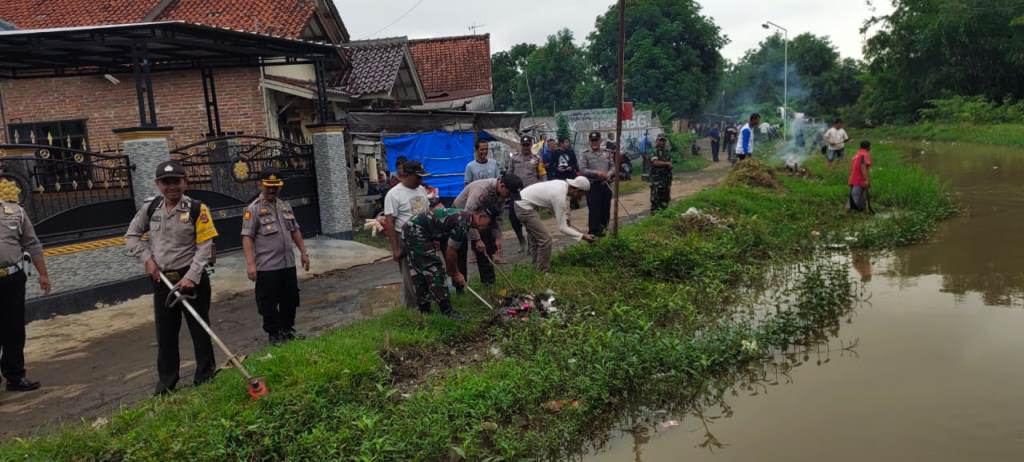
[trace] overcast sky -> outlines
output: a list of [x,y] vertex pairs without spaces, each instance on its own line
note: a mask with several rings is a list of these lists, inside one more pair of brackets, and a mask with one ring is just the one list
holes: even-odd
[[[569,27],[581,43],[593,29],[595,18],[606,11],[613,1],[606,0],[334,0],[353,39],[404,36],[419,38],[469,34],[471,25],[482,25],[476,32],[491,34],[492,52],[505,50],[517,43],[541,43],[550,34],[563,27]],[[732,41],[722,52],[728,60],[736,60],[747,50],[755,47],[769,33],[760,26],[766,19],[789,29],[790,37],[805,32],[830,36],[844,57],[861,58],[863,38],[858,31],[865,19],[875,14],[883,14],[892,10],[889,0],[874,0],[877,10],[873,13],[863,0],[709,0],[698,2],[704,5],[704,14],[712,18]]]

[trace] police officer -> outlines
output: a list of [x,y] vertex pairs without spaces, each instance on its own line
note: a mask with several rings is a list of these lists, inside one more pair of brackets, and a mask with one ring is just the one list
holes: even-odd
[[267,332],[271,343],[276,344],[295,338],[294,324],[296,309],[299,304],[299,293],[293,245],[299,249],[301,262],[304,269],[309,272],[310,259],[304,244],[299,225],[291,205],[277,197],[285,183],[278,168],[269,167],[264,169],[259,176],[261,195],[244,211],[241,233],[248,278],[256,283],[255,294],[258,309],[263,318],[263,329]]
[[614,165],[614,155],[601,147],[601,134],[595,131],[589,134],[590,147],[582,152],[579,157],[579,165],[582,175],[588,178],[591,184],[590,190],[587,194],[589,233],[598,236],[603,236],[610,220],[610,211],[613,192],[608,182],[612,180],[617,171]]
[[[211,380],[215,373],[215,359],[210,337],[181,305],[165,306],[170,289],[160,279],[161,272],[184,293],[196,296],[190,303],[208,325],[211,288],[206,268],[213,255],[213,238],[218,235],[210,212],[206,205],[185,195],[188,184],[183,166],[177,162],[170,161],[159,164],[156,171],[156,184],[161,194],[146,201],[131,222],[125,237],[130,254],[138,257],[154,284],[154,313],[157,335],[158,352],[157,365],[159,381],[156,387],[156,394],[165,394],[174,390],[179,378],[180,362],[178,340],[182,316],[185,316],[193,344],[196,362],[195,385]],[[148,232],[148,242],[140,239]]]
[[[457,263],[458,249],[468,245],[470,229],[484,230],[490,226],[492,214],[501,213],[495,209],[482,210],[474,213],[466,212],[456,208],[438,208],[433,210],[415,215],[404,226],[402,237],[411,278],[414,284],[418,308],[423,313],[430,313],[432,303],[437,303],[442,313],[448,316],[458,318],[459,316],[452,308],[444,273],[445,267],[454,285],[461,288],[466,285],[465,275],[460,271]],[[439,253],[444,253],[443,260]]]
[[667,141],[664,135],[659,135],[656,141],[656,145],[654,150],[650,157],[652,167],[650,176],[651,180],[650,186],[651,194],[650,198],[651,204],[651,213],[653,214],[660,210],[664,209],[670,204],[670,192],[672,180],[672,172],[673,166],[670,152],[667,146]]
[[40,382],[25,379],[24,356],[25,334],[25,301],[27,276],[25,270],[28,261],[24,256],[26,252],[31,256],[31,260],[37,270],[39,287],[43,292],[48,294],[51,288],[42,248],[31,223],[24,209],[15,203],[0,200],[0,371],[7,380],[6,389],[10,391],[30,391],[40,388]]

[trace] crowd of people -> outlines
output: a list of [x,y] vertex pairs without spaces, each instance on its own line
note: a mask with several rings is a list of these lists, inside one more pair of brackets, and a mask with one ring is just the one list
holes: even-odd
[[[481,282],[488,285],[495,282],[495,265],[503,260],[502,223],[506,215],[519,243],[519,252],[529,255],[535,269],[544,273],[549,270],[554,241],[540,214],[545,209],[553,214],[559,232],[573,239],[590,242],[605,234],[609,225],[612,189],[609,184],[618,172],[615,164],[616,152],[603,146],[600,133],[594,132],[589,135],[590,147],[577,155],[568,139],[543,141],[543,145],[535,148],[535,140],[529,136],[521,136],[518,151],[512,154],[503,169],[491,158],[489,141],[481,139],[475,144],[474,159],[464,167],[464,188],[448,209],[439,201],[430,201],[424,181],[429,175],[420,162],[401,159],[396,163],[397,179],[384,200],[384,229],[403,279],[402,301],[405,306],[429,313],[436,303],[441,313],[458,318],[459,314],[452,309],[449,297],[450,285],[460,292],[465,287],[470,251],[474,255]],[[585,196],[589,207],[588,231],[584,232],[571,224],[569,211]]]
[[[542,152],[535,152],[533,138],[522,136],[519,151],[511,156],[504,170],[490,157],[488,141],[476,142],[474,159],[465,168],[465,186],[450,208],[441,203],[436,189],[423,184],[429,174],[420,162],[399,157],[384,203],[384,229],[402,277],[402,304],[429,313],[435,304],[441,313],[459,319],[451,303],[448,279],[458,291],[466,287],[469,251],[473,251],[482,283],[495,283],[495,266],[502,254],[502,217],[507,214],[524,253],[528,253],[537,272],[549,272],[553,239],[539,212],[552,212],[558,232],[578,241],[593,242],[607,231],[613,192],[610,183],[620,171],[615,150],[603,145],[599,132],[589,134],[589,147],[577,156],[568,140],[548,140]],[[211,295],[209,272],[215,253],[213,239],[219,235],[208,206],[187,196],[187,173],[180,163],[170,160],[157,166],[155,181],[159,194],[147,200],[132,219],[124,239],[130,255],[136,257],[153,283],[153,302],[157,344],[157,395],[173,392],[179,380],[179,333],[183,317],[188,327],[196,357],[195,385],[211,380],[216,372],[211,337],[193,316],[188,316],[172,295],[186,294],[199,317],[208,324]],[[240,233],[248,278],[255,282],[255,302],[270,342],[275,345],[299,337],[294,328],[296,310],[300,303],[296,266],[310,269],[310,256],[305,247],[298,221],[290,205],[277,196],[285,183],[280,171],[269,166],[258,174],[260,194],[243,212]],[[51,288],[42,248],[25,210],[17,203],[0,201],[0,301],[5,307],[0,325],[0,369],[9,391],[32,391],[41,385],[25,377],[24,350],[25,285],[30,264],[37,270],[40,289],[47,294]],[[741,128],[731,125],[711,129],[713,160],[717,161],[721,144],[734,163],[752,159],[760,116],[755,112]],[[653,214],[669,205],[673,163],[666,137],[660,135],[647,158],[650,165],[651,210]],[[852,211],[872,211],[870,200],[871,143],[863,140],[851,163],[847,208]],[[822,137],[830,167],[842,158],[849,138],[838,118]],[[571,225],[570,208],[585,197],[588,205],[588,232]]]

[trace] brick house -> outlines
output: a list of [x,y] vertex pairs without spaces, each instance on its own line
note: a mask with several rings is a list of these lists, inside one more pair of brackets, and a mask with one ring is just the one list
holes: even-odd
[[[6,29],[35,29],[171,21],[180,21],[284,37],[324,42],[339,45],[339,59],[344,68],[329,78],[328,98],[335,116],[352,107],[409,107],[426,101],[406,41],[353,41],[331,0],[51,0],[40,2],[16,0],[0,3],[0,23]],[[117,145],[114,129],[138,125],[135,90],[130,82],[120,82],[115,76],[78,76],[30,80],[0,81],[0,124],[7,143],[47,140],[48,144],[91,150],[105,150]],[[239,133],[296,139],[309,139],[305,126],[314,122],[315,74],[312,65],[291,65],[260,68],[216,69],[215,77],[220,133]],[[203,82],[199,70],[159,73],[152,75],[159,125],[175,127],[169,142],[180,145],[197,141],[217,130],[207,121]]]

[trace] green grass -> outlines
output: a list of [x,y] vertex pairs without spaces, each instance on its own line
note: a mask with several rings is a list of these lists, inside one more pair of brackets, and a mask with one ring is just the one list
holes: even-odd
[[869,139],[875,142],[890,139],[901,139],[952,142],[970,142],[984,144],[1019,146],[1024,146],[1024,124],[985,124],[981,125],[967,124],[944,124],[923,123],[909,126],[887,126],[870,129],[850,129],[851,135],[856,142],[862,139]]
[[353,240],[359,243],[382,249],[389,250],[390,246],[386,233],[380,231],[375,237],[369,231],[359,228],[355,232],[353,236]]
[[[511,273],[512,286],[556,291],[560,316],[492,326],[486,309],[468,297],[457,297],[456,307],[471,317],[466,323],[399,310],[316,337],[252,354],[247,365],[267,380],[271,395],[255,403],[246,398],[241,377],[233,371],[222,372],[212,384],[161,399],[149,399],[112,417],[106,426],[73,425],[53,435],[8,441],[0,449],[0,460],[443,460],[508,460],[559,458],[584,446],[596,432],[604,432],[626,405],[701,393],[711,379],[732,373],[765,355],[769,347],[814,340],[850,308],[850,287],[845,268],[832,268],[811,262],[801,274],[792,306],[755,325],[731,315],[727,308],[739,285],[751,284],[769,265],[806,259],[826,242],[852,237],[853,246],[878,248],[921,240],[935,223],[953,210],[939,180],[901,162],[896,152],[881,146],[875,153],[875,205],[887,218],[845,214],[842,209],[846,194],[845,171],[826,172],[820,160],[809,163],[815,179],[781,178],[783,189],[719,188],[699,193],[596,244],[571,247],[556,257],[552,273],[541,275],[520,266]],[[495,358],[484,348],[480,362],[436,375],[408,396],[402,396],[395,384],[409,370],[400,359],[445,356],[483,342],[501,353]],[[715,213],[731,223],[726,227],[700,232],[681,232],[678,214],[692,206]],[[569,403],[559,413],[546,410],[544,405],[556,399]]]

